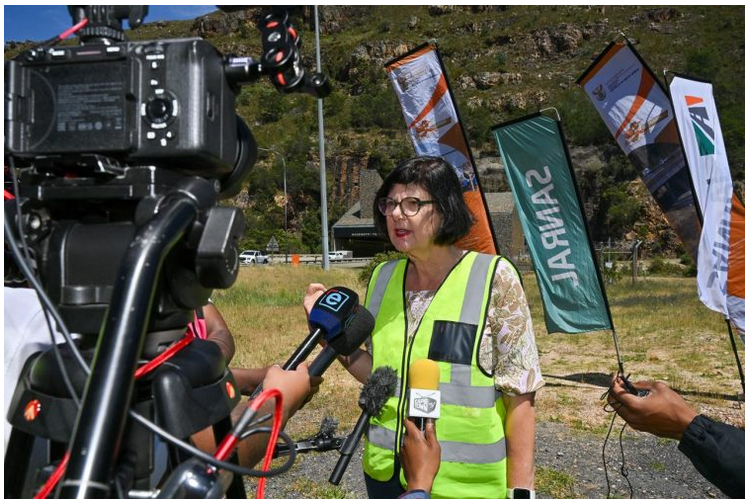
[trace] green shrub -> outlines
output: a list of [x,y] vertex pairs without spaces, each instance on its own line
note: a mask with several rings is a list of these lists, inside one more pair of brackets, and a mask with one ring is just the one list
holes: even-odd
[[662,276],[688,276],[689,268],[685,268],[681,265],[667,262],[661,257],[657,256],[652,261],[648,269],[648,274]]

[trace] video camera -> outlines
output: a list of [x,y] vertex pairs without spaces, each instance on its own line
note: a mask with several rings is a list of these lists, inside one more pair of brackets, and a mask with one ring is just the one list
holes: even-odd
[[62,165],[89,166],[117,173],[117,167],[129,165],[152,165],[221,181],[223,194],[235,194],[256,158],[256,146],[248,128],[235,111],[235,98],[241,86],[256,80],[263,74],[270,75],[277,88],[284,92],[303,91],[322,97],[330,92],[324,75],[309,76],[299,61],[299,37],[282,9],[276,9],[260,23],[264,54],[259,63],[247,57],[224,56],[208,42],[199,38],[126,42],[121,27],[122,20],[129,19],[131,27],[140,25],[148,9],[142,6],[70,6],[69,10],[76,24],[85,18],[89,23],[80,30],[81,46],[29,50],[6,64],[5,80],[6,102],[6,152],[37,166]]
[[[74,330],[83,333],[97,333],[121,257],[137,228],[162,207],[164,195],[192,175],[212,182],[200,188],[206,193],[205,206],[185,245],[189,248],[173,257],[164,272],[171,275],[172,303],[160,303],[159,310],[191,310],[203,303],[213,288],[227,288],[237,275],[236,241],[243,231],[243,216],[237,208],[216,206],[212,191],[224,198],[237,194],[256,160],[257,147],[247,124],[236,114],[235,99],[242,86],[267,75],[280,92],[306,92],[322,98],[331,92],[325,75],[308,73],[300,62],[300,39],[284,8],[274,8],[259,21],[264,53],[258,62],[250,57],[224,56],[206,40],[196,38],[126,42],[121,23],[128,19],[131,27],[140,26],[149,9],[144,6],[69,6],[74,23],[87,22],[79,31],[82,44],[70,47],[36,47],[5,63],[5,158],[21,169],[22,214],[16,214],[38,260],[42,278]],[[91,241],[107,241],[93,250]]]

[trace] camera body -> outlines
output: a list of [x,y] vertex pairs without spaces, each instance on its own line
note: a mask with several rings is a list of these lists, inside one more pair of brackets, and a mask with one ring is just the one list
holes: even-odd
[[224,58],[210,43],[198,38],[138,42],[102,43],[27,52],[6,64],[5,79],[6,101],[6,152],[18,158],[60,164],[92,153],[116,160],[124,165],[152,165],[209,178],[219,178],[229,175],[235,168],[239,151],[237,116],[235,110],[236,87],[232,87],[224,70]]

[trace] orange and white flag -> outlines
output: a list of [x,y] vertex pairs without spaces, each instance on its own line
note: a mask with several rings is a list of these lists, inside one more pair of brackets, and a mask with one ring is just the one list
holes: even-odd
[[424,44],[410,52],[385,64],[385,68],[400,102],[409,134],[417,155],[422,156],[440,156],[453,167],[462,185],[464,199],[474,218],[475,222],[469,234],[456,243],[462,248],[496,255],[498,249],[491,223],[488,209],[481,189],[477,171],[456,108],[436,45]]

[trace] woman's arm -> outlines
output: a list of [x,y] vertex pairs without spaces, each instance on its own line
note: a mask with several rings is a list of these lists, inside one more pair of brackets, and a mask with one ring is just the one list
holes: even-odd
[[534,400],[535,392],[511,397],[504,395],[503,399],[506,409],[505,435],[507,452],[507,485],[511,488],[521,488],[534,489],[534,452],[535,430],[535,411]]

